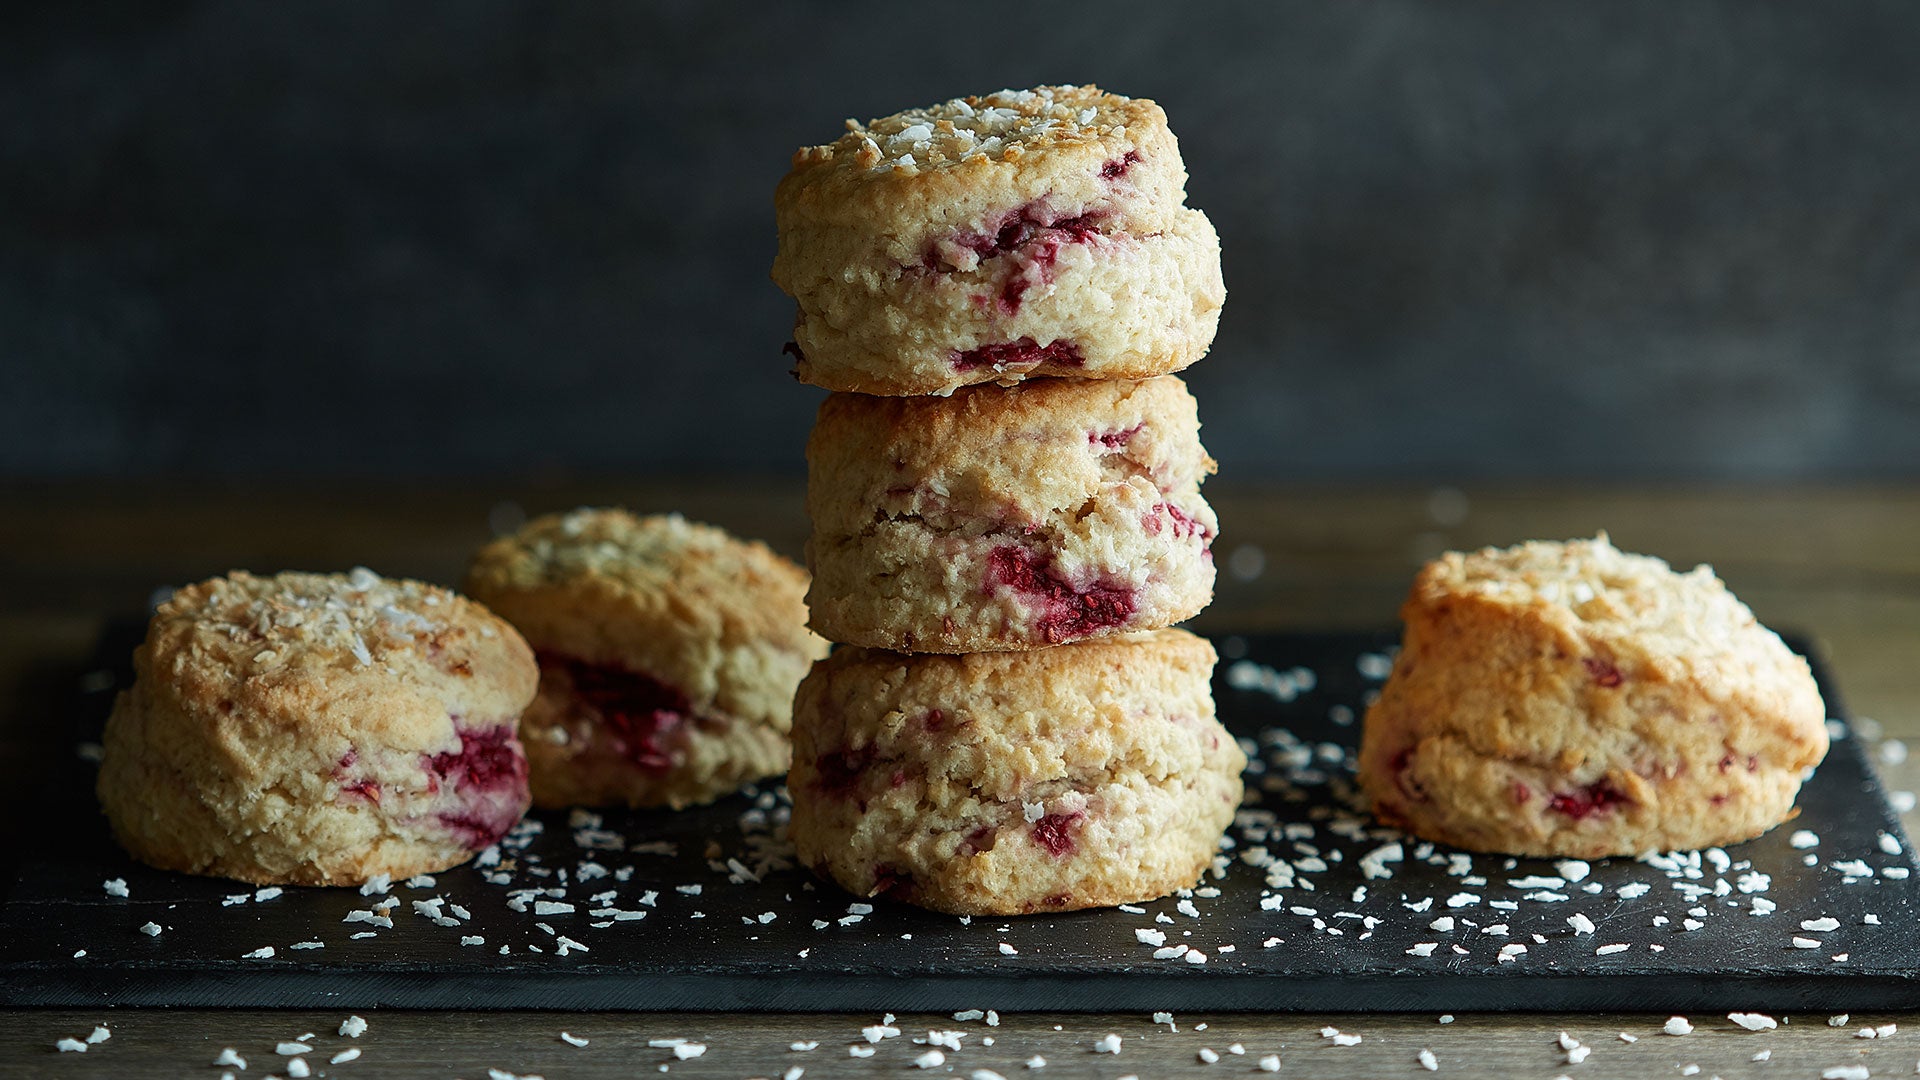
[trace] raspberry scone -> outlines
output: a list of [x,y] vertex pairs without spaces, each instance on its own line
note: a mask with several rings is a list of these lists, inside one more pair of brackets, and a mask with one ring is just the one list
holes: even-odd
[[517,720],[533,696],[538,674],[531,651],[513,628],[478,605],[437,587],[356,570],[346,575],[288,573],[262,578],[241,571],[184,588],[159,607],[134,658],[136,682],[117,699],[107,725],[97,794],[120,842],[134,857],[162,869],[228,877],[258,884],[355,885],[382,874],[397,878],[455,867],[502,837],[528,807],[527,763],[515,734]]
[[1175,629],[1038,651],[947,656],[914,656],[857,648],[841,648],[809,674],[796,698],[791,834],[801,861],[858,896],[883,895],[954,914],[1009,914],[1089,908],[1153,899],[1189,885],[1208,867],[1241,799],[1245,756],[1215,717],[1209,683],[1216,656],[1207,641]]
[[1705,565],[1679,575],[1658,559],[1619,552],[1603,534],[1597,539],[1448,554],[1422,569],[1404,606],[1405,642],[1379,698],[1366,715],[1359,776],[1379,816],[1429,839],[1475,850],[1588,858],[1730,844],[1755,837],[1790,817],[1802,778],[1826,753],[1825,709],[1807,664],[1753,617]]
[[514,624],[538,652],[539,693],[521,723],[537,806],[612,805],[681,807],[711,801],[752,781],[785,771],[793,691],[813,661],[825,655],[827,643],[806,629],[805,572],[764,546],[673,515],[638,517],[621,510],[583,510],[541,518],[481,549],[469,571],[467,591]]
[[1136,379],[1178,371],[1206,354],[1225,298],[1217,237],[1205,214],[1185,205],[1185,168],[1160,106],[1084,87],[1058,86],[964,98],[859,124],[831,144],[802,148],[775,194],[779,245],[772,278],[797,301],[797,377],[827,389],[885,395],[946,394],[961,386],[1049,375]]
[[1177,376],[1145,380],[1034,380],[1011,387],[968,387],[947,398],[890,398],[836,393],[821,408],[808,448],[813,583],[808,598],[814,629],[837,642],[909,652],[951,653],[1029,649],[1168,625],[1196,614],[1210,601],[1215,571],[1210,549],[1218,524],[1198,487],[1215,466],[1198,441],[1197,405]]

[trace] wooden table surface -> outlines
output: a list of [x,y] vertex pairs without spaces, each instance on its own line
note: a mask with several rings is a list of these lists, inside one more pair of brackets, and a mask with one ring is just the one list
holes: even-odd
[[[229,1045],[250,1062],[242,1077],[287,1074],[274,1044],[314,1031],[316,1076],[487,1078],[489,1068],[558,1079],[620,1076],[742,1077],[902,1075],[927,1048],[910,1041],[930,1028],[966,1030],[967,1038],[931,1075],[1113,1078],[1260,1074],[1260,1058],[1278,1054],[1282,1077],[1425,1076],[1416,1055],[1430,1048],[1443,1075],[1538,1077],[1819,1077],[1841,1067],[1867,1068],[1873,1077],[1914,1075],[1920,1062],[1920,1012],[1855,1017],[1838,1029],[1823,1015],[1783,1015],[1780,1029],[1749,1033],[1720,1015],[1693,1015],[1690,1036],[1663,1035],[1664,1015],[1463,1015],[1443,1026],[1434,1015],[1175,1014],[1176,1032],[1144,1015],[1007,1015],[996,1028],[943,1016],[903,1016],[872,1058],[850,1058],[847,1048],[877,1016],[369,1012],[369,1032],[355,1041],[336,1035],[343,1012],[61,1009],[0,1013],[0,1077],[219,1076],[209,1063]],[[1219,482],[1208,489],[1223,523],[1218,600],[1194,625],[1203,632],[1388,626],[1416,565],[1441,550],[1610,531],[1619,547],[1661,555],[1681,567],[1709,561],[1766,623],[1812,634],[1826,654],[1855,716],[1874,719],[1888,738],[1875,752],[1891,788],[1920,787],[1920,761],[1903,761],[1904,741],[1920,737],[1920,489],[1297,489],[1257,491]],[[806,528],[798,485],[726,483],[435,488],[330,485],[271,489],[49,485],[0,489],[0,821],[25,829],[33,762],[72,751],[42,719],[72,684],[104,619],[138,612],[151,589],[232,569],[341,569],[365,564],[383,573],[454,582],[469,551],[527,515],[589,503],[686,512],[798,555]],[[99,1023],[113,1036],[84,1054],[56,1052],[59,1038],[84,1037]],[[688,1061],[647,1043],[662,1038],[692,1038],[709,1049]],[[1584,1063],[1571,1065],[1556,1039],[1562,1031],[1594,1049]],[[1326,1026],[1363,1036],[1357,1045],[1337,1047],[1319,1033]],[[1898,1023],[1891,1038],[1858,1038],[1860,1026]],[[1117,1057],[1092,1051],[1108,1032],[1123,1038]],[[363,1051],[358,1060],[331,1066],[326,1060],[348,1045]],[[579,1049],[558,1039],[562,1029],[590,1041]]]

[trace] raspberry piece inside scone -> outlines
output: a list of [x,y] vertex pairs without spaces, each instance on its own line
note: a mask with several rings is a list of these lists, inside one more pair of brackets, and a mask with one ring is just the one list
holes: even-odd
[[[596,716],[615,752],[630,761],[635,767],[656,774],[666,773],[685,757],[687,728],[694,718],[691,703],[683,692],[652,676],[609,664],[595,664],[543,651],[538,656],[544,672],[563,671],[580,705]],[[725,726],[724,718],[701,718],[711,726]]]
[[478,850],[496,843],[519,820],[527,805],[528,764],[512,724],[475,727],[455,718],[454,725],[460,741],[460,749],[427,756],[423,763],[429,778],[429,792],[438,792],[455,806],[434,816],[467,847]]
[[981,346],[952,354],[951,363],[958,372],[987,368],[1000,372],[1011,372],[1031,369],[1046,364],[1077,368],[1084,363],[1078,349],[1071,341],[1056,341],[1040,347],[1033,339],[1023,337],[1017,341]]
[[1035,842],[1056,857],[1066,856],[1074,849],[1076,826],[1087,814],[1082,810],[1067,814],[1056,813],[1044,815],[1031,825],[1030,833]]
[[1011,589],[1037,602],[1044,612],[1034,624],[1043,640],[1055,644],[1079,639],[1127,623],[1136,610],[1134,590],[1094,584],[1076,587],[1053,573],[1050,559],[1018,545],[1002,545],[994,549],[988,560],[992,584]]

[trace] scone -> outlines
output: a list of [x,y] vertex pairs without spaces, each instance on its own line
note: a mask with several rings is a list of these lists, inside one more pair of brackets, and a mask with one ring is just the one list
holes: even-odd
[[1185,168],[1163,111],[1154,102],[1105,93],[1096,88],[1059,86],[965,98],[857,125],[831,144],[802,148],[775,194],[779,245],[772,278],[799,303],[794,342],[800,380],[833,390],[885,395],[946,394],[961,386],[1049,375],[1136,379],[1178,371],[1206,354],[1225,298],[1217,236],[1204,214],[1185,205]]
[[1726,845],[1757,836],[1790,817],[1803,777],[1826,753],[1825,709],[1809,669],[1703,566],[1678,575],[1659,559],[1619,552],[1603,534],[1597,539],[1447,554],[1421,571],[1402,610],[1407,634],[1389,679],[1366,716],[1359,775],[1379,817],[1432,840],[1474,850],[1587,858]]
[[1215,466],[1198,441],[1197,405],[1177,376],[1138,381],[1043,379],[1008,387],[972,387],[945,398],[887,398],[837,393],[823,403],[808,447],[812,585],[808,600],[815,630],[837,642],[909,652],[951,653],[1029,649],[1168,625],[1196,614],[1210,601],[1215,571],[1210,549],[1218,524],[1198,487]]
[[785,771],[793,691],[812,662],[826,654],[826,643],[806,629],[805,572],[764,546],[676,516],[637,517],[619,509],[585,509],[541,518],[481,549],[470,568],[466,590],[516,626],[538,652],[540,692],[522,720],[535,804],[545,807],[621,805],[682,807],[711,801],[751,781]]
[[1162,631],[1031,652],[922,657],[844,647],[814,668],[796,698],[791,834],[802,862],[859,897],[886,896],[954,914],[1011,914],[1079,909],[1152,899],[1193,884],[1215,855],[1219,838],[1240,803],[1245,755],[1215,718],[1209,680],[1216,657],[1209,643],[1181,630]]
[[528,808],[527,763],[515,734],[517,719],[533,696],[537,674],[532,652],[511,626],[448,590],[357,569],[348,575],[288,573],[262,578],[241,571],[186,587],[159,607],[134,658],[136,682],[118,698],[106,728],[97,794],[117,837],[132,856],[161,869],[228,877],[258,884],[355,885],[381,873],[396,878],[454,867],[500,839]]

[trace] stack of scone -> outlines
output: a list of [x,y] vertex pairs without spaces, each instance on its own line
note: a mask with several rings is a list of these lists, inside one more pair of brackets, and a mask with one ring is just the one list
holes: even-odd
[[1184,205],[1184,165],[1160,107],[1084,87],[1045,87],[958,100],[857,125],[832,144],[801,149],[776,195],[780,242],[773,278],[797,301],[796,376],[830,390],[808,447],[812,627],[843,646],[813,668],[795,698],[792,837],[804,862],[849,890],[957,913],[1013,913],[1104,906],[1162,896],[1196,880],[1240,800],[1243,754],[1213,716],[1210,645],[1172,626],[1211,601],[1216,520],[1198,487],[1214,466],[1199,443],[1196,403],[1174,373],[1206,353],[1224,300],[1217,240],[1204,214]]

